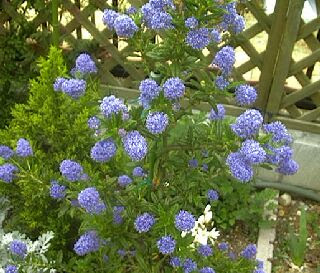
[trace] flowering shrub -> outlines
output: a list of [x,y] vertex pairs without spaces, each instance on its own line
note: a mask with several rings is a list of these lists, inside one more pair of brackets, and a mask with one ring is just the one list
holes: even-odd
[[[69,211],[81,221],[80,235],[74,243],[73,250],[78,257],[70,260],[67,271],[84,272],[200,272],[204,273],[241,272],[263,272],[261,264],[255,260],[256,246],[250,243],[240,254],[233,253],[226,243],[217,246],[216,240],[219,235],[214,222],[222,211],[219,199],[228,203],[234,190],[253,180],[255,168],[262,164],[274,166],[279,173],[292,174],[297,171],[297,163],[292,160],[291,139],[285,127],[280,123],[263,124],[263,115],[256,109],[248,109],[234,121],[226,119],[224,105],[216,103],[221,95],[226,95],[226,89],[231,81],[232,69],[235,62],[235,52],[231,46],[217,47],[223,37],[225,41],[245,28],[243,18],[237,14],[234,2],[214,1],[209,2],[186,0],[177,5],[170,0],[151,0],[139,9],[124,14],[109,10],[104,11],[103,22],[109,29],[128,42],[132,51],[141,53],[143,68],[149,77],[139,83],[140,97],[128,104],[123,100],[110,94],[104,97],[88,121],[88,127],[96,141],[87,152],[91,157],[92,164],[109,167],[92,170],[81,161],[66,157],[61,159],[55,169],[60,175],[54,174],[55,179],[47,188],[47,194],[61,207],[62,215]],[[88,56],[79,56],[70,78],[64,78],[59,75],[52,84],[54,91],[77,101],[87,94],[86,75],[96,72],[96,66]],[[256,90],[249,85],[241,84],[236,87],[235,99],[238,104],[247,106],[253,104],[257,96]],[[21,169],[5,163],[0,171],[4,182],[15,183],[16,175]],[[205,102],[212,107],[210,113],[195,114],[191,111],[201,102]],[[205,58],[201,50],[207,47],[216,52],[212,61]],[[2,148],[5,160],[11,160],[11,148]],[[22,147],[20,156],[31,156],[33,151]],[[233,202],[239,205],[243,192],[250,196],[246,187]],[[154,44],[151,38],[155,35],[160,35],[163,41]],[[207,70],[207,66],[214,66],[215,70]],[[264,136],[258,133],[264,129]]]

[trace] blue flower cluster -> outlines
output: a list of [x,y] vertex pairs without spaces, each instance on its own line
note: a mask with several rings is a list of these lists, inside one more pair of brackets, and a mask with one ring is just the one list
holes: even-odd
[[14,151],[9,147],[5,145],[0,145],[0,157],[1,157],[6,160],[10,159],[14,154]]
[[122,175],[118,177],[118,185],[122,187],[126,187],[128,185],[132,183],[132,179],[128,176],[126,175]]
[[204,267],[200,269],[199,272],[202,273],[215,273],[214,269],[210,267]]
[[251,259],[255,258],[257,251],[256,245],[254,244],[251,244],[247,245],[245,249],[242,251],[240,255],[245,258],[247,259]]
[[222,76],[217,76],[215,82],[216,87],[220,90],[222,90],[226,89],[229,85],[230,84],[228,80],[224,78],[226,77]]
[[165,83],[163,84],[164,96],[170,100],[176,100],[180,98],[184,95],[185,90],[185,86],[180,78],[176,77],[172,77],[172,78],[167,79]]
[[233,47],[229,46],[225,46],[219,50],[216,54],[213,60],[212,64],[216,65],[220,69],[224,76],[229,76],[233,68],[235,61],[235,52]]
[[188,32],[186,38],[186,43],[191,47],[194,49],[199,50],[201,50],[208,46],[211,40],[209,30],[206,28],[200,28],[198,29],[193,29]]
[[19,240],[13,240],[10,244],[10,249],[11,253],[19,256],[23,258],[25,258],[27,254],[27,247],[25,243]]
[[80,97],[84,95],[86,88],[86,81],[82,79],[66,79],[62,82],[61,87],[61,91],[68,95],[74,99],[78,99]]
[[80,180],[83,173],[83,167],[78,163],[74,161],[67,159],[68,160],[63,160],[60,165],[60,168],[59,168],[62,175],[68,180],[72,182]]
[[216,29],[212,29],[210,33],[211,40],[216,43],[218,44],[222,42],[222,38],[220,32]]
[[83,75],[94,73],[96,73],[97,72],[97,68],[95,63],[92,59],[90,55],[86,53],[82,53],[76,58],[75,65],[75,71],[79,72]]
[[198,25],[199,24],[198,20],[194,17],[190,17],[186,19],[185,22],[185,26],[190,29],[195,29]]
[[61,91],[62,85],[65,80],[68,80],[65,78],[61,77],[57,77],[53,85],[53,87],[54,91],[58,91],[57,92]]
[[194,228],[195,224],[195,219],[193,215],[187,211],[181,210],[175,217],[175,225],[178,230],[183,231],[189,232],[190,231]]
[[194,158],[193,158],[189,160],[188,164],[190,168],[197,168],[199,163],[198,164],[198,160]]
[[280,143],[283,143],[287,145],[291,143],[292,143],[292,138],[285,126],[280,121],[276,121],[268,124],[263,125],[263,129],[267,134],[271,134],[272,136],[272,141]]
[[89,118],[87,124],[88,122],[88,127],[91,129],[97,129],[95,130],[99,129],[99,128],[101,124],[101,122],[99,118],[95,116],[93,116]]
[[191,259],[190,258],[186,258],[185,261],[184,261],[182,266],[184,270],[184,273],[188,273],[192,272],[197,269],[197,263]]
[[248,109],[242,114],[237,118],[235,123],[231,125],[231,128],[233,132],[237,135],[242,138],[248,138],[253,136],[257,134],[263,122],[263,118],[261,114],[258,110],[252,109]]
[[138,30],[138,28],[132,18],[125,14],[121,14],[116,12],[113,10],[109,9],[105,9],[103,13],[103,19],[102,17],[103,22],[110,30],[114,30],[117,34],[120,37],[127,38],[131,38]]
[[229,167],[232,175],[237,179],[242,182],[248,182],[252,179],[253,175],[253,171],[252,167],[248,163],[243,160],[243,156],[239,153],[232,153],[230,154],[229,154],[226,160],[226,163]]
[[51,180],[50,195],[53,199],[61,199],[65,197],[66,193],[66,187],[64,185],[60,185],[57,180],[53,180],[52,182]]
[[211,256],[213,253],[213,252],[212,248],[208,245],[200,245],[197,250],[199,254],[205,257]]
[[142,80],[139,86],[140,94],[139,98],[139,102],[144,108],[148,108],[153,100],[159,96],[161,88],[160,87],[154,80],[148,79]]
[[126,152],[133,161],[139,161],[143,159],[146,155],[148,150],[147,143],[146,139],[137,131],[135,130],[127,133],[122,139],[123,145]]
[[104,97],[100,105],[100,109],[102,113],[106,118],[110,118],[113,114],[117,114],[121,112],[124,114],[124,113],[128,113],[128,109],[126,105],[123,102],[123,100],[117,98],[113,95],[109,96]]
[[167,235],[169,236],[164,236],[160,238],[157,242],[157,246],[159,250],[160,253],[165,254],[170,254],[174,252],[176,244],[176,242],[171,235]]
[[215,201],[219,199],[219,195],[218,192],[212,189],[209,189],[207,192],[207,196],[210,201]]
[[121,224],[123,221],[122,213],[124,210],[125,209],[124,206],[114,206],[113,209],[113,222],[116,224]]
[[242,85],[237,86],[235,92],[235,96],[237,104],[241,106],[251,105],[252,104],[256,101],[257,97],[257,92],[255,88],[251,86],[246,84],[242,84]]
[[33,155],[33,151],[30,144],[26,139],[22,138],[21,138],[17,141],[16,154],[21,157],[26,157],[31,156]]
[[7,183],[11,183],[15,177],[15,172],[19,171],[18,170],[18,168],[14,165],[10,163],[6,163],[0,166],[0,180],[2,180]]
[[109,161],[115,156],[117,149],[116,145],[112,138],[108,138],[108,139],[97,142],[91,149],[90,155],[92,159],[96,161],[97,162],[107,162]]
[[134,168],[132,174],[133,176],[137,177],[141,177],[145,176],[145,173],[142,167],[138,166]]
[[175,256],[171,258],[170,261],[170,265],[173,267],[180,267],[182,265],[181,261],[182,260],[178,257]]
[[259,164],[265,161],[266,157],[266,153],[264,149],[260,146],[260,143],[256,141],[251,139],[248,139],[243,142],[239,152],[243,157],[244,161],[248,162],[250,164]]
[[6,265],[5,269],[5,273],[18,273],[18,269],[15,265],[9,264],[10,265]]
[[78,201],[80,206],[85,209],[88,213],[93,214],[101,214],[106,208],[105,204],[103,202],[100,197],[99,192],[94,187],[90,187],[81,191],[78,195]]
[[74,246],[74,250],[78,256],[83,256],[91,252],[94,252],[98,250],[100,246],[100,241],[95,231],[88,231],[80,237],[77,241]]
[[150,133],[155,134],[160,134],[164,132],[169,123],[168,116],[166,113],[160,112],[151,112],[153,113],[149,113],[146,120],[146,127]]
[[144,213],[142,214],[137,216],[136,220],[135,218],[134,226],[135,228],[139,233],[148,232],[155,223],[155,219],[154,216],[149,213]]
[[244,19],[241,15],[237,14],[236,6],[236,2],[232,2],[224,6],[225,12],[226,12],[223,17],[223,19],[220,25],[220,26],[223,30],[227,30],[229,29],[232,31],[236,34],[237,34],[243,31],[245,27],[245,23]]
[[217,104],[216,106],[217,110],[213,109],[210,111],[209,116],[208,118],[212,121],[217,120],[222,120],[224,118],[225,114],[225,109],[223,105],[221,104]]
[[169,9],[173,9],[175,8],[173,2],[170,0],[150,0],[150,1],[142,6],[141,9],[143,21],[148,28],[156,30],[161,30],[170,29],[174,27],[172,23],[173,18],[172,17],[167,11]]
[[222,251],[227,251],[229,247],[229,244],[225,242],[220,243],[218,244],[218,248]]

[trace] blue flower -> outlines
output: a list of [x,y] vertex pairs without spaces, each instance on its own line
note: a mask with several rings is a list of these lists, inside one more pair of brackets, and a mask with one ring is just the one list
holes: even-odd
[[128,15],[122,14],[123,15],[118,15],[114,21],[114,28],[116,32],[119,37],[130,38],[131,38],[138,29],[132,18],[131,19]]
[[264,150],[260,145],[260,143],[254,140],[250,139],[248,139],[243,142],[241,147],[239,151],[240,154],[244,157],[245,161],[246,161],[251,164],[259,164],[265,161],[266,157],[266,153]]
[[175,217],[175,227],[181,231],[186,231],[186,232],[190,231],[194,228],[195,224],[195,219],[193,215],[187,211],[181,210]]
[[145,173],[142,167],[138,166],[134,168],[133,171],[132,175],[136,177],[141,177],[145,176]]
[[76,99],[84,95],[86,88],[86,81],[82,79],[67,79],[62,83],[61,88],[62,92],[63,92],[68,95],[74,99]]
[[112,138],[108,138],[108,139],[97,142],[91,149],[91,154],[90,154],[92,159],[98,162],[105,162],[109,161],[115,156],[117,149],[116,145]]
[[182,265],[181,261],[182,260],[178,257],[175,256],[171,258],[170,261],[170,265],[173,267],[180,267]]
[[204,163],[202,165],[202,170],[205,172],[207,172],[209,168],[208,164]]
[[148,108],[152,100],[159,96],[161,88],[160,87],[154,80],[148,79],[142,80],[139,86],[140,94],[139,98],[139,102],[144,108]]
[[200,245],[197,250],[199,254],[205,257],[211,256],[213,253],[213,252],[212,248],[208,245]]
[[244,157],[239,153],[233,153],[229,154],[226,160],[226,162],[230,169],[232,175],[238,180],[242,182],[248,182],[252,179],[253,175],[253,170],[250,164],[246,163]]
[[68,180],[73,182],[76,181],[80,180],[82,173],[83,175],[83,170],[82,166],[78,163],[74,161],[70,160],[66,159],[68,160],[63,160],[60,165],[60,168],[59,168],[62,175]]
[[115,29],[114,28],[114,23],[115,19],[119,16],[119,14],[113,10],[109,9],[105,9],[103,13],[103,17],[102,20],[105,25],[111,30]]
[[229,86],[229,82],[228,80],[223,77],[225,76],[217,76],[215,82],[216,87],[220,90],[224,90],[225,89]]
[[210,33],[210,37],[212,41],[216,43],[220,43],[222,42],[222,38],[220,32],[216,29],[212,29]]
[[292,159],[289,160],[285,161],[284,161],[280,163],[278,168],[275,170],[278,172],[285,175],[292,175],[296,173],[298,171],[299,167],[298,163]]
[[133,6],[129,7],[126,11],[126,14],[131,15],[137,12],[137,8]]
[[91,252],[94,252],[98,250],[100,246],[99,239],[95,231],[88,231],[80,237],[74,246],[74,250],[78,256],[83,256]]
[[149,0],[149,2],[151,6],[152,7],[156,9],[160,9],[162,10],[166,8],[174,8],[174,4],[173,4],[172,0]]
[[186,42],[186,43],[194,49],[201,50],[205,48],[210,43],[210,39],[209,30],[206,28],[201,28],[199,29],[191,30],[187,33]]
[[263,118],[259,111],[254,109],[248,109],[236,119],[236,123],[230,125],[233,132],[237,135],[242,138],[248,138],[253,136],[257,134],[263,122]]
[[132,183],[132,179],[128,176],[126,175],[122,175],[118,177],[118,182],[119,186],[124,187],[125,187],[130,184]]
[[190,159],[192,160],[189,160],[189,167],[194,168],[198,167],[198,160],[194,158]]
[[123,102],[122,100],[117,98],[113,95],[109,96],[104,97],[100,105],[100,109],[103,114],[106,118],[110,118],[113,114],[117,114],[121,112],[123,113],[127,113],[128,112],[128,108],[127,107]]
[[146,156],[148,148],[146,139],[137,131],[135,130],[127,133],[122,139],[123,145],[126,152],[133,161],[139,161],[143,159]]
[[18,171],[18,168],[14,165],[10,163],[6,163],[0,166],[0,180],[2,180],[7,183],[11,183],[15,177],[15,176],[14,172]]
[[4,145],[0,145],[0,157],[1,157],[6,160],[12,157],[14,153],[14,151],[9,147]]
[[26,157],[31,156],[33,155],[33,151],[31,146],[30,145],[29,141],[23,138],[21,138],[17,141],[16,154],[21,157]]
[[275,148],[270,145],[266,145],[266,148],[268,148],[270,152],[270,153],[267,154],[267,162],[277,165],[283,163],[281,162],[287,161],[291,159],[293,155],[293,151],[292,151],[291,147],[287,146],[283,146],[276,148]]
[[167,29],[169,29],[173,28],[172,22],[173,18],[172,17],[169,13],[165,12],[156,12],[151,18],[149,25],[150,28],[156,30]]
[[53,85],[54,91],[61,91],[62,83],[63,85],[64,81],[68,80],[67,79],[62,77],[58,77],[58,79],[57,77]]
[[208,117],[211,121],[218,120],[222,120],[224,118],[225,114],[225,109],[223,105],[221,104],[217,104],[216,106],[217,110],[213,109],[212,108],[209,114],[209,117]]
[[222,251],[227,251],[229,247],[229,244],[225,242],[220,243],[218,244],[218,248]]
[[11,253],[19,256],[23,258],[27,255],[27,247],[25,243],[21,241],[17,240],[13,240],[10,244],[10,249]]
[[123,222],[123,218],[122,215],[121,215],[124,210],[124,206],[114,206],[113,209],[113,222],[116,224],[121,224]]
[[149,113],[146,120],[146,127],[150,133],[155,134],[160,134],[165,131],[166,127],[167,127],[169,122],[168,120],[168,116],[166,113],[160,112],[152,112],[154,113]]
[[188,259],[185,259],[184,264],[183,262],[184,273],[189,273],[195,271],[197,268],[197,263],[191,259],[190,258],[186,258]]
[[218,192],[212,189],[209,189],[207,193],[207,196],[210,201],[215,201],[219,199],[219,195]]
[[292,138],[285,126],[279,121],[275,121],[268,124],[264,124],[263,126],[263,130],[267,133],[272,135],[272,141],[277,142],[283,142],[288,145],[289,144],[292,142]]
[[100,198],[99,192],[94,187],[90,187],[81,191],[78,195],[78,201],[80,206],[85,209],[87,213],[94,214],[101,214],[106,208],[105,204],[103,202]]
[[95,73],[97,72],[97,68],[94,61],[92,59],[90,55],[85,53],[81,53],[76,59],[76,61],[75,70],[81,73],[82,74],[88,74]]
[[223,30],[228,30],[228,29],[231,25],[232,27],[234,23],[238,14],[237,15],[236,6],[236,2],[232,2],[228,4],[224,7],[225,9],[225,13],[223,17],[223,19],[220,25]]
[[243,16],[237,14],[235,18],[234,22],[232,26],[232,28],[235,34],[238,34],[242,32],[245,28],[245,21]]
[[18,269],[15,265],[9,264],[7,265],[6,265],[5,269],[5,273],[18,273]]
[[167,79],[165,83],[163,84],[164,96],[169,99],[171,100],[175,100],[180,98],[184,95],[185,89],[185,87],[181,79],[177,77],[174,77]]
[[255,88],[251,86],[246,84],[242,84],[242,85],[237,86],[235,90],[235,95],[236,101],[238,105],[243,106],[252,104],[256,101],[257,97],[257,92]]
[[119,249],[117,252],[118,255],[122,257],[126,256],[127,252],[123,249]]
[[60,199],[64,198],[66,194],[65,189],[66,191],[66,187],[63,185],[59,185],[58,181],[53,180],[52,182],[51,180],[50,195],[51,197],[55,199]]
[[240,255],[245,258],[247,259],[251,259],[255,257],[257,252],[257,249],[255,244],[251,244],[247,245],[245,249],[242,251]]
[[233,68],[235,61],[235,53],[234,49],[230,46],[225,46],[217,52],[214,58],[213,63],[219,67],[223,74],[224,75],[229,75],[231,72]]
[[100,119],[95,116],[93,116],[89,118],[87,124],[88,122],[88,127],[91,129],[99,129],[99,128],[101,124],[101,123]]
[[176,245],[176,241],[171,237],[173,236],[167,235],[169,236],[164,236],[160,238],[157,242],[157,246],[159,250],[160,253],[165,254],[169,254],[173,253]]
[[193,29],[197,27],[199,23],[197,19],[194,17],[190,17],[186,19],[185,22],[185,26],[190,29]]
[[137,216],[136,220],[135,218],[134,226],[135,228],[139,233],[148,232],[155,223],[155,219],[154,216],[149,213],[144,213],[142,214]]
[[215,270],[213,268],[209,267],[204,267],[200,269],[199,272],[202,273],[215,273]]

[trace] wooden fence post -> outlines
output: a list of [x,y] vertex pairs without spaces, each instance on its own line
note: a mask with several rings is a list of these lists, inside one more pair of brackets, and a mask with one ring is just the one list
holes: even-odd
[[[298,36],[299,28],[301,21],[301,15],[304,3],[304,0],[291,0],[289,4],[286,23],[280,49],[279,54],[274,72],[274,76],[266,109],[266,111],[272,114],[277,114],[279,110],[282,98],[284,94],[284,87],[286,79],[288,74],[291,61],[292,53],[297,36]],[[296,112],[295,115],[299,115]],[[282,2],[283,0],[278,1]]]
[[[273,79],[278,56],[281,43],[283,35],[284,26],[285,26],[287,10],[288,10],[289,0],[282,0],[276,2],[275,10],[273,16],[273,21],[266,48],[266,51],[264,55],[262,67],[258,86],[259,94],[256,104],[257,108],[265,112]],[[265,114],[265,119],[269,118]]]

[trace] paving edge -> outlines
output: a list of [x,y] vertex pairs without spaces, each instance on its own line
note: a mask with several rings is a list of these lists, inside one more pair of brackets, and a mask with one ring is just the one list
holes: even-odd
[[[270,228],[260,228],[259,231],[257,245],[257,253],[256,258],[263,261],[264,265],[264,272],[267,273],[271,273],[272,267],[271,259],[273,258],[274,246],[274,242],[276,238],[276,229],[277,228],[274,227]],[[275,222],[277,219],[277,214],[278,202],[279,192],[278,192],[275,198],[275,199],[268,201],[273,203],[276,205],[276,209],[271,211],[269,210],[265,210],[264,215],[270,219],[274,220]]]

